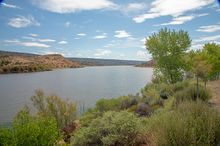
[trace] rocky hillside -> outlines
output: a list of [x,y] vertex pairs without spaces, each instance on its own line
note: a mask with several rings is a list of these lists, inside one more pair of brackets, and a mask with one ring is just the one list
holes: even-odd
[[76,68],[80,67],[80,64],[77,62],[71,61],[66,59],[61,55],[56,54],[46,55],[35,55],[35,56],[10,54],[0,54],[0,73],[10,73],[27,72],[31,72],[42,71],[51,70],[57,68]]
[[33,60],[41,64],[45,64],[43,65],[53,68],[76,68],[80,67],[80,66],[79,62],[76,62],[65,59],[62,55],[57,54],[54,54],[50,55],[46,55],[34,57]]
[[148,61],[139,65],[136,65],[136,67],[154,67],[156,63],[154,60],[149,60],[151,61]]

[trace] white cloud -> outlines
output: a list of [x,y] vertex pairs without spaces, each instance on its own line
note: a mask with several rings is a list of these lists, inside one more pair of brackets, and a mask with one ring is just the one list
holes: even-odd
[[195,18],[195,17],[191,15],[192,16],[186,16],[174,17],[171,22],[167,23],[160,24],[163,25],[179,25],[184,23],[190,21]]
[[137,38],[130,37],[123,39],[119,39],[113,40],[107,44],[103,46],[104,48],[119,49],[143,49],[141,48],[145,49],[144,42],[142,42],[140,38]]
[[107,56],[111,54],[112,52],[110,50],[98,49],[97,49],[94,55],[95,56],[99,57],[103,56]]
[[202,49],[204,44],[192,44],[191,49],[194,50],[198,50]]
[[126,38],[131,36],[129,33],[124,30],[117,30],[119,31],[115,31],[115,33],[114,37],[119,38]]
[[68,20],[67,22],[65,22],[64,26],[68,28],[69,28],[71,24]]
[[146,42],[146,38],[144,38],[140,40],[143,44],[144,43]]
[[49,48],[50,46],[46,44],[35,42],[21,42],[16,44],[27,47],[32,47],[45,48]]
[[[5,43],[9,43],[14,45],[18,45],[28,47],[35,47],[44,48],[48,48],[51,46],[43,43],[37,42],[32,41],[34,40],[30,41],[21,41],[17,39],[13,39],[11,40],[4,40]],[[32,37],[29,38],[29,37],[26,38],[30,40]]]
[[120,58],[124,58],[125,57],[125,53],[124,55],[123,53],[119,55]]
[[0,5],[1,5],[8,8],[21,9],[21,8],[15,5],[5,3],[1,3]]
[[198,27],[200,28],[195,31],[203,32],[215,32],[220,30],[220,23],[215,25],[210,25]]
[[205,36],[200,38],[196,40],[193,41],[195,42],[203,42],[212,41],[216,41],[220,39],[220,35],[215,35],[213,36]]
[[115,7],[113,9],[115,8],[115,10],[118,10],[127,15],[133,14],[132,15],[136,14],[140,14],[141,13],[145,10],[146,10],[147,6],[146,3],[130,3],[126,5],[123,5]]
[[107,34],[106,33],[102,33],[104,34],[98,35],[93,37],[93,39],[102,39],[107,38]]
[[20,41],[16,39],[11,39],[13,40],[4,40],[5,43],[19,43]]
[[28,34],[32,37],[37,37],[38,35],[39,34],[35,34],[31,33],[32,34]]
[[69,42],[65,41],[62,41],[58,42],[58,44],[67,44]]
[[145,14],[140,15],[133,18],[133,20],[137,23],[141,23],[148,19],[156,18],[162,16],[171,16],[176,17],[182,15],[187,12],[202,8],[203,7],[213,3],[216,0],[154,0],[151,4],[151,9]]
[[10,25],[12,27],[18,28],[22,28],[32,26],[40,26],[40,23],[36,21],[34,17],[30,15],[26,16],[28,17],[22,16],[20,16],[13,18],[10,19],[8,25]]
[[56,40],[50,39],[39,39],[36,41],[43,42],[56,42]]
[[37,38],[33,37],[26,36],[22,36],[23,39],[34,41],[37,41]]
[[196,18],[196,17],[200,17],[210,15],[207,13],[203,13],[205,14],[191,15],[187,16],[183,16],[173,17],[172,21],[168,23],[163,23],[159,25],[178,25],[183,24]]
[[82,33],[80,33],[76,35],[80,36],[86,36],[88,34]]
[[110,48],[114,46],[114,44],[112,43],[108,43],[110,44],[107,44],[103,47],[107,48]]
[[39,0],[33,0],[34,4],[35,4],[39,7],[46,10],[51,12],[62,13],[73,13],[77,11],[86,10],[95,10],[100,9],[113,7],[115,4],[112,2],[108,0],[61,0],[43,0],[45,1]]
[[147,52],[146,51],[138,50],[136,54],[137,56],[138,57],[142,59],[148,59],[149,58]]
[[129,11],[134,11],[146,9],[144,8],[146,7],[144,3],[129,3],[127,7],[126,6],[128,12]]

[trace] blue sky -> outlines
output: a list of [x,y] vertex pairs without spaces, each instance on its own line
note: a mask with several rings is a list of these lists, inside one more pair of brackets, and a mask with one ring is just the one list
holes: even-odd
[[68,57],[105,58],[137,60],[149,60],[150,56],[144,46],[144,39],[160,29],[164,27],[178,30],[182,29],[188,31],[192,40],[192,44],[191,49],[200,49],[205,42],[215,42],[220,44],[220,7],[217,0],[21,0],[6,0],[1,3],[0,10],[0,50],[21,52],[41,54],[47,54],[58,53]]

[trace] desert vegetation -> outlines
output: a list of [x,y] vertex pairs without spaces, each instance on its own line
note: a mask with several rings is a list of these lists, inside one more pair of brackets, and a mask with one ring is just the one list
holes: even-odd
[[26,107],[19,112],[13,122],[12,126],[8,128],[1,128],[0,133],[0,145],[59,145],[82,146],[178,146],[186,146],[190,145],[195,146],[215,146],[220,144],[220,113],[208,103],[212,99],[213,91],[208,88],[209,81],[219,79],[220,71],[220,46],[214,43],[207,43],[202,50],[196,51],[190,51],[191,40],[187,32],[171,30],[165,28],[146,39],[146,47],[151,54],[156,64],[154,68],[154,77],[151,83],[146,85],[139,94],[123,96],[110,99],[101,99],[97,101],[95,107],[89,109],[80,116],[77,111],[77,104],[68,100],[63,100],[59,97],[55,95],[47,96],[41,91],[36,91],[36,93],[31,99],[35,112],[31,112],[30,108]]

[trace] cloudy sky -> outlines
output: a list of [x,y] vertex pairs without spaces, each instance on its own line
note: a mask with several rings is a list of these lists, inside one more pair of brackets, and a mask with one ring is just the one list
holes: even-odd
[[192,49],[200,49],[205,42],[213,42],[220,43],[220,7],[217,0],[6,0],[1,3],[0,10],[0,50],[22,52],[44,54],[58,53],[68,57],[112,58],[116,59],[147,60],[151,57],[147,52],[144,46],[144,39],[153,33],[164,27],[177,30],[182,29],[188,31],[192,40]]

